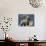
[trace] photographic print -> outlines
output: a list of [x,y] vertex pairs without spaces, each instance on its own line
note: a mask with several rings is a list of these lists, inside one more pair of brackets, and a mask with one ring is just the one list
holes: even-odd
[[34,14],[19,14],[18,17],[18,25],[21,26],[34,26]]

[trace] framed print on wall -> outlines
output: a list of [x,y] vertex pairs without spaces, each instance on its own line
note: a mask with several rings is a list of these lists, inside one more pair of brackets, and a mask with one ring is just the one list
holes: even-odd
[[19,14],[18,17],[18,25],[21,26],[34,26],[34,14]]

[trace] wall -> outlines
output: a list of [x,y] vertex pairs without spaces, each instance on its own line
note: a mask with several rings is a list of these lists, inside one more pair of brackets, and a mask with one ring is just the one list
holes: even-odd
[[[10,34],[11,37],[13,37],[15,39],[16,38],[16,40],[26,40],[29,39],[29,37],[32,37],[35,34],[37,35],[37,39],[39,39],[39,40],[44,40],[45,39],[45,15],[46,15],[45,11],[46,12],[46,6],[44,6],[44,4],[43,4],[43,7],[39,7],[39,8],[33,8],[32,6],[31,7],[28,0],[0,0],[0,17],[4,17],[5,15],[6,17],[12,17],[13,19],[12,25],[10,31],[7,32]],[[34,14],[35,15],[35,26],[34,27],[20,27],[18,26],[18,14]],[[0,36],[0,39],[2,39],[2,38],[4,39],[2,36]],[[1,34],[2,33],[2,31],[0,31],[0,35],[3,35]],[[4,34],[4,33],[3,33]],[[12,36],[11,35],[12,35]]]

